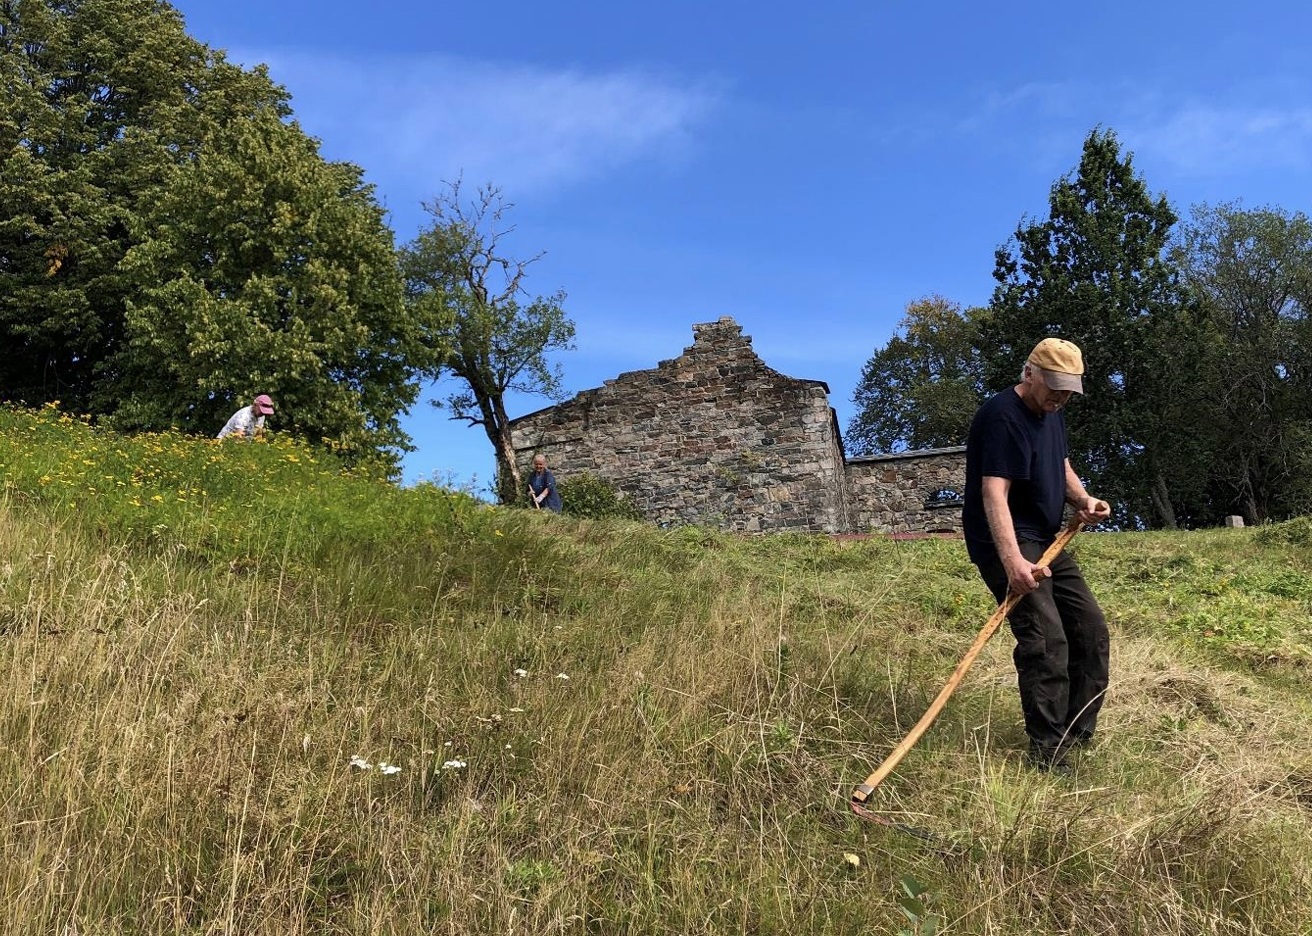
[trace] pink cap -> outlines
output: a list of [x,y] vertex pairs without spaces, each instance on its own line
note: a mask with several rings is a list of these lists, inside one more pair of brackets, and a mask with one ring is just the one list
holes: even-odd
[[274,405],[269,395],[262,394],[255,397],[254,404],[255,412],[259,415],[269,415],[274,413]]

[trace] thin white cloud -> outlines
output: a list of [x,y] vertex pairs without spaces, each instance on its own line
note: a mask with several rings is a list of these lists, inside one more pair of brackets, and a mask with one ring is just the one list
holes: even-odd
[[1080,93],[1076,87],[1064,82],[1029,82],[1013,88],[985,90],[982,100],[976,102],[971,111],[957,120],[957,130],[968,133],[988,130],[1002,124],[1009,124],[1017,117],[1044,122],[1067,118],[1081,108]]
[[1028,83],[1011,88],[987,90],[971,102],[969,113],[948,118],[942,132],[991,141],[1000,149],[1026,153],[1033,164],[1044,165],[1059,155],[1069,164],[1071,140],[1098,125],[1115,131],[1126,148],[1160,165],[1189,175],[1227,175],[1245,171],[1312,169],[1312,107],[1306,104],[1308,89],[1296,83],[1273,81],[1230,89],[1224,97],[1206,102],[1163,90],[1147,90],[1139,83],[1104,86],[1068,82]]
[[1255,103],[1226,105],[1186,103],[1139,120],[1126,120],[1123,136],[1133,149],[1191,174],[1204,175],[1265,168],[1306,169],[1312,167],[1312,107],[1263,105]]
[[307,132],[325,141],[325,154],[361,164],[392,198],[432,197],[444,181],[462,177],[472,184],[491,182],[516,195],[565,185],[639,160],[669,160],[684,158],[694,144],[696,130],[720,103],[720,91],[711,83],[686,82],[633,70],[600,73],[522,65],[505,65],[442,56],[417,59],[357,59],[299,53],[234,54],[236,61],[268,63],[272,77],[290,90],[295,115]]

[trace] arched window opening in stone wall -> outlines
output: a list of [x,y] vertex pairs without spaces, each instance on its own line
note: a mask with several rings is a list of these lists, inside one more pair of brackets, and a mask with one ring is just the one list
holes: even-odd
[[924,507],[929,510],[951,508],[961,508],[964,504],[964,494],[957,489],[945,487],[933,491],[925,498]]

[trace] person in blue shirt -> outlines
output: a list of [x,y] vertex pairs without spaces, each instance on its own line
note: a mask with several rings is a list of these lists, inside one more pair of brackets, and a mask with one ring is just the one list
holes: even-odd
[[1048,337],[1035,346],[1023,368],[1020,382],[985,402],[972,419],[967,442],[963,530],[969,557],[1000,604],[1010,591],[1022,596],[1007,618],[1016,642],[1014,657],[1031,763],[1041,769],[1069,771],[1066,753],[1074,746],[1091,742],[1109,680],[1109,637],[1105,618],[1074,559],[1065,550],[1044,570],[1035,564],[1060,531],[1067,504],[1084,523],[1096,523],[1110,516],[1109,503],[1090,496],[1070,463],[1063,409],[1075,394],[1083,392],[1084,357],[1075,343]]
[[545,455],[538,454],[533,457],[533,471],[529,479],[529,493],[536,509],[545,508],[552,511],[560,512],[562,508],[562,502],[558,492],[555,478],[551,471],[547,469]]

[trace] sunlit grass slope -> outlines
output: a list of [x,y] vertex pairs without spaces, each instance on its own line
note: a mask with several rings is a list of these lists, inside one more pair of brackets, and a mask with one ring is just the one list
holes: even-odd
[[1114,676],[1098,745],[1081,755],[1075,778],[1050,778],[1022,767],[1023,735],[1005,631],[988,647],[936,725],[875,796],[880,811],[930,834],[922,839],[852,817],[847,797],[923,712],[992,608],[958,542],[834,542],[822,536],[743,537],[496,509],[428,485],[404,490],[345,472],[328,457],[291,442],[231,443],[103,433],[50,409],[0,412],[0,790],[0,931],[7,934],[836,933],[1306,934],[1312,932],[1311,524],[1183,534],[1081,534],[1074,547],[1112,619]]

